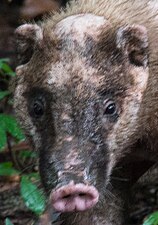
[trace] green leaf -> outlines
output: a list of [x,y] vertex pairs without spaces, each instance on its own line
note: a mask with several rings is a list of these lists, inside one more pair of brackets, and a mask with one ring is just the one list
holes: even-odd
[[13,224],[7,217],[5,220],[5,225],[13,225]]
[[12,116],[4,114],[0,114],[0,124],[3,123],[4,125],[5,132],[6,131],[10,133],[10,134],[18,140],[24,140],[25,138],[20,128],[20,127],[17,122],[15,118]]
[[1,71],[5,72],[3,73],[11,76],[15,76],[15,73],[8,64],[9,60],[10,59],[0,59],[0,67]]
[[16,73],[12,71],[10,72],[9,72],[6,74],[12,77],[16,76]]
[[150,215],[148,217],[143,224],[144,225],[158,225],[158,212],[155,212]]
[[8,73],[12,73],[13,71],[9,65],[5,62],[2,62],[1,64],[1,68],[4,72],[8,74]]
[[2,99],[6,96],[10,94],[10,92],[8,91],[0,91],[0,101]]
[[5,62],[9,63],[10,59],[9,61],[9,58],[1,58],[0,60],[0,64],[1,62]]
[[0,114],[0,149],[4,148],[7,142],[7,138],[6,135],[7,131],[9,133],[19,141],[22,140],[26,139],[25,138],[15,118],[12,116],[4,114]]
[[17,175],[20,173],[18,171],[14,169],[12,163],[10,162],[6,162],[4,163],[0,163],[0,176],[8,176]]
[[19,157],[22,158],[37,158],[37,156],[36,152],[35,152],[28,150],[22,150],[21,152],[20,150]]
[[27,207],[32,210],[35,214],[39,215],[43,213],[45,209],[45,204],[46,202],[45,197],[42,191],[38,189],[36,185],[31,182],[27,176],[22,176],[20,187],[21,194],[24,201]]
[[1,123],[0,128],[0,150],[5,147],[6,143],[7,143],[7,139],[5,130],[5,126],[3,122],[4,121],[0,121],[0,125]]

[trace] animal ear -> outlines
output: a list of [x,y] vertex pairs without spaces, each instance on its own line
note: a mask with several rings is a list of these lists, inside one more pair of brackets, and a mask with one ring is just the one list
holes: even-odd
[[130,63],[136,66],[141,67],[146,67],[148,63],[148,39],[147,30],[144,26],[140,25],[134,25],[132,26],[127,26],[119,28],[117,31],[116,39],[117,45],[118,48],[123,51],[123,53],[127,56]]
[[15,37],[16,45],[17,57],[18,65],[24,64],[28,62],[31,58],[33,54],[36,44],[40,42],[40,41],[43,37],[42,30],[38,25],[28,24],[26,24],[19,27],[15,30]]

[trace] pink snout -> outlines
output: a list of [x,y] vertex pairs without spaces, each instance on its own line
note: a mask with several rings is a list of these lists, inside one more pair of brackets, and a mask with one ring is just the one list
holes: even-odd
[[99,194],[96,188],[95,187],[82,184],[83,183],[76,184],[75,185],[73,181],[68,184],[56,190],[51,193],[51,202],[53,206],[54,209],[59,212],[66,212],[83,211],[87,210],[95,206],[98,201],[99,197]]

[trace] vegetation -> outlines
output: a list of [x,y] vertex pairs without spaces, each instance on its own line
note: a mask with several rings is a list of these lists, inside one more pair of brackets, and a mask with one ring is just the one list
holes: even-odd
[[[28,208],[37,215],[41,215],[45,208],[45,197],[42,191],[43,190],[40,190],[36,184],[39,179],[39,177],[38,173],[25,173],[19,170],[15,169],[12,161],[8,161],[10,162],[6,162],[0,163],[0,176],[5,176],[5,177],[18,175],[20,178],[20,190],[21,196],[25,203]],[[13,143],[16,145],[16,143],[24,140],[25,138],[20,127],[15,118],[14,115],[3,113],[0,113],[0,152],[5,151],[7,145],[9,141],[9,137],[11,137]],[[10,77],[16,76],[15,75],[15,74],[12,70],[8,64],[8,60],[6,59],[0,59],[0,76],[1,80],[6,83],[9,82]],[[0,92],[0,100],[2,101],[5,99],[6,104],[12,104],[11,94],[9,90],[3,90],[1,91]],[[35,153],[30,152],[29,150],[21,150],[21,158],[25,158],[28,159],[32,157],[37,157]],[[4,221],[6,225],[12,225],[12,223],[8,218]]]
[[145,223],[144,221],[143,225],[158,225],[158,212],[155,212],[153,213],[146,218],[148,219],[145,219]]

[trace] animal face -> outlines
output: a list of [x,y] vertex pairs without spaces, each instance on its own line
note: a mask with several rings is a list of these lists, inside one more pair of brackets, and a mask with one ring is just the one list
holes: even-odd
[[17,75],[15,94],[15,108],[19,119],[28,137],[35,148],[39,151],[40,159],[40,171],[42,179],[49,194],[54,188],[58,190],[62,187],[71,183],[88,185],[95,188],[100,195],[102,195],[115,165],[126,153],[135,140],[134,134],[138,127],[137,122],[140,108],[148,77],[147,54],[148,46],[147,33],[145,28],[139,25],[119,27],[113,27],[104,17],[100,17],[92,14],[81,14],[68,17],[53,25],[51,29],[46,27],[41,28],[36,25],[25,25],[17,29],[16,33],[19,41],[19,52],[22,65],[17,68]]

